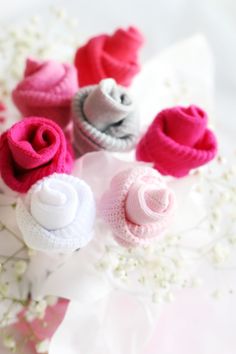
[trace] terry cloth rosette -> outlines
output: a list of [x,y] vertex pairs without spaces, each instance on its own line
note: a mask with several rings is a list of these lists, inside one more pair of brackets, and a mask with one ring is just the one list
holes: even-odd
[[138,52],[144,41],[142,35],[138,29],[134,27],[129,27],[127,30],[120,28],[111,35],[103,34],[92,38],[83,46],[77,50],[75,58],[75,66],[77,66],[79,83],[80,87],[99,83],[101,79],[112,77],[120,84],[124,86],[129,86],[134,76],[139,72],[140,68],[138,60]]
[[37,117],[30,117],[20,121],[14,125],[7,131],[0,136],[0,173],[3,180],[8,187],[17,192],[24,193],[38,180],[55,172],[62,173],[70,173],[72,169],[73,160],[71,153],[71,146],[69,148],[63,132],[59,126],[49,119]]
[[158,238],[164,231],[168,227],[172,213],[174,204],[174,193],[168,188],[158,172],[148,167],[137,167],[135,168],[126,170],[119,173],[112,179],[109,189],[103,195],[99,203],[99,213],[110,227],[116,240],[121,244],[128,247],[137,246],[141,246],[149,244],[152,240]]
[[125,152],[130,150],[134,147],[139,135],[139,121],[136,107],[128,93],[122,86],[117,85],[113,79],[106,79],[101,81],[98,85],[90,86],[80,89],[74,98],[72,103],[74,138],[74,146],[76,155],[80,156],[88,152],[97,151],[102,149],[117,152]]
[[83,181],[73,176],[64,174],[59,174],[55,173],[48,177],[43,178],[31,187],[25,197],[18,199],[16,210],[17,223],[22,234],[25,242],[30,248],[41,251],[48,252],[72,252],[87,245],[94,235],[93,231],[93,227],[96,211],[94,198],[90,187]]
[[181,177],[185,176],[193,169],[205,164],[210,161],[216,156],[217,150],[217,141],[213,132],[207,128],[207,124],[208,118],[206,113],[197,106],[192,105],[186,108],[184,107],[175,107],[161,111],[156,117],[138,144],[136,151],[136,156],[138,160],[148,162],[153,162],[155,168],[163,175],[171,175],[175,177]]
[[52,60],[44,61],[40,61],[32,59],[28,59],[26,62],[26,66],[23,80],[17,85],[12,94],[13,100],[23,116],[41,116],[52,119],[56,122],[63,128],[67,126],[71,118],[71,111],[70,109],[71,99],[78,89],[77,75],[76,70],[71,64],[63,64]]

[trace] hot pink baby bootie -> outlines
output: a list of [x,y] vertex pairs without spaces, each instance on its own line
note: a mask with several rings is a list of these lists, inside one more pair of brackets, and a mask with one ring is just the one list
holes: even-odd
[[92,38],[83,46],[78,49],[75,58],[75,65],[78,71],[79,83],[80,87],[98,83],[105,78],[114,78],[118,84],[125,86],[129,86],[134,76],[139,72],[140,68],[137,56],[138,56],[138,52],[143,43],[143,37],[139,31],[139,30],[134,27],[130,27],[126,30],[120,28],[111,35],[103,34]]
[[131,247],[141,245],[147,245],[154,239],[158,238],[164,231],[168,227],[173,210],[174,200],[173,192],[168,188],[158,172],[148,167],[138,167],[126,170],[119,173],[112,179],[111,184],[107,192],[103,195],[99,204],[99,213],[110,227],[116,240],[121,244],[127,247]]
[[49,119],[37,117],[30,117],[20,121],[14,125],[7,131],[0,136],[0,173],[2,178],[8,187],[17,192],[24,193],[37,181],[56,172],[61,173],[70,173],[72,169],[73,161],[70,150],[67,143],[63,132],[59,126]]
[[197,106],[192,105],[187,108],[183,107],[176,107],[164,110],[158,114],[138,144],[136,151],[136,156],[138,160],[148,162],[153,162],[156,169],[163,175],[171,175],[175,177],[181,177],[185,176],[193,169],[205,164],[214,158],[217,152],[217,141],[213,132],[207,128],[207,114]]
[[14,102],[21,112],[23,116],[38,116],[48,118],[53,120],[63,128],[67,126],[70,121],[71,116],[70,111],[70,107],[71,99],[78,89],[77,75],[76,70],[72,65],[60,63],[52,60],[46,61],[41,61],[29,59],[27,61],[23,80],[17,85],[12,94]]

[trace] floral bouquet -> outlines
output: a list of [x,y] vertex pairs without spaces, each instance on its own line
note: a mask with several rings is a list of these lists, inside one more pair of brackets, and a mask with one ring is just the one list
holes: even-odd
[[[212,58],[205,39],[199,35],[168,49],[140,68],[139,53],[145,39],[137,28],[119,29],[113,33],[97,35],[81,43],[77,36],[76,23],[63,12],[57,10],[53,17],[43,27],[40,19],[34,18],[20,27],[7,29],[0,41],[0,48],[4,54],[0,70],[1,129],[0,148],[0,335],[3,349],[17,353],[43,353],[56,354],[91,353],[135,354],[144,353],[152,336],[164,303],[172,302],[181,289],[197,287],[207,280],[198,276],[199,268],[220,269],[233,261],[235,238],[235,172],[218,151],[216,134],[212,128],[214,111],[212,96]],[[18,59],[12,71],[13,57]]]

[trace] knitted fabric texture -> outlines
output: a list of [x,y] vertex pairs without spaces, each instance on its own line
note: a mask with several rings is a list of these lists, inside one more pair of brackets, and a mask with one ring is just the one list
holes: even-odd
[[108,224],[113,232],[115,239],[122,245],[127,247],[148,245],[154,239],[158,238],[164,231],[168,227],[173,210],[174,200],[173,192],[168,188],[161,177],[158,172],[148,167],[137,167],[137,168],[125,170],[116,175],[111,182],[109,190],[103,195],[99,204],[99,213]]
[[120,84],[124,86],[129,86],[133,78],[140,70],[140,66],[138,60],[138,52],[143,43],[143,37],[139,31],[139,30],[134,27],[129,27],[127,30],[119,28],[114,34],[110,35],[103,34],[90,39],[85,45],[78,49],[75,58],[75,66],[77,66],[79,83],[80,87],[99,83],[101,79],[112,77]]
[[72,65],[59,63],[55,61],[40,61],[29,59],[27,61],[23,80],[17,85],[12,94],[13,100],[23,116],[40,116],[52,119],[64,129],[70,121],[71,117],[71,113],[70,109],[71,99],[78,89],[77,76],[76,70]]
[[113,79],[104,79],[98,85],[90,86],[80,89],[74,98],[72,103],[73,125],[74,145],[76,156],[80,156],[88,152],[102,150],[102,149],[116,152],[129,151],[134,147],[139,135],[139,123],[138,114],[134,105],[127,91],[122,87],[116,84]]
[[73,161],[71,153],[68,148],[64,133],[58,125],[49,119],[37,117],[29,117],[13,125],[9,130],[2,134],[0,141],[0,169],[1,177],[8,187],[17,192],[24,193],[38,180],[55,172],[66,173],[70,173],[72,169]]
[[205,164],[214,158],[217,152],[217,141],[214,133],[207,128],[207,114],[197,106],[192,105],[187,108],[181,107],[176,107],[164,110],[158,114],[138,144],[136,151],[136,156],[138,160],[154,163],[154,167],[163,175],[171,175],[175,177],[181,177],[185,176],[193,169]]
[[77,249],[86,246],[93,237],[93,228],[96,211],[94,198],[90,187],[83,181],[70,175],[56,173],[39,181],[31,187],[25,197],[18,199],[16,210],[16,215],[17,223],[26,243],[30,248],[41,251],[60,252],[66,253],[75,251]]

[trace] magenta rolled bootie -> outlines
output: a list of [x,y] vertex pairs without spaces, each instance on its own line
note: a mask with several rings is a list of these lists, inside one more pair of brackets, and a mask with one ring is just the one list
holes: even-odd
[[12,94],[13,100],[15,104],[22,114],[24,116],[42,116],[53,120],[63,128],[65,128],[69,123],[71,119],[71,99],[78,90],[78,86],[76,69],[71,64],[62,64],[58,62],[50,60],[48,61],[41,61],[29,59],[27,61],[23,80],[17,85]]
[[80,89],[74,98],[72,104],[73,126],[73,136],[75,153],[77,157],[81,156],[88,152],[102,150],[106,150],[114,152],[123,152],[130,151],[135,145],[139,135],[139,117],[135,106],[127,91],[121,86],[117,85],[113,79],[104,79],[98,85],[90,86]]
[[7,186],[14,191],[21,193],[26,193],[33,184],[44,177],[53,174],[54,172],[71,174],[73,164],[73,158],[70,147],[61,128],[54,122],[48,119],[39,117],[29,117],[18,122],[0,136],[0,171],[1,177]]
[[108,78],[114,78],[118,84],[129,87],[134,77],[140,70],[140,65],[138,57],[139,51],[143,44],[144,40],[143,36],[136,27],[131,26],[126,29],[120,28],[110,35],[106,34],[102,34],[94,37],[77,50],[75,57],[75,65],[77,69],[79,82],[80,87],[97,84],[103,79]]
[[137,160],[154,163],[154,168],[164,175],[170,175],[176,177],[183,177],[189,174],[191,170],[203,165],[210,161],[216,156],[217,150],[217,141],[213,132],[207,128],[207,116],[205,112],[197,106],[192,105],[186,108],[184,107],[175,107],[161,111],[156,117],[144,135],[139,142],[136,149],[136,156]]

